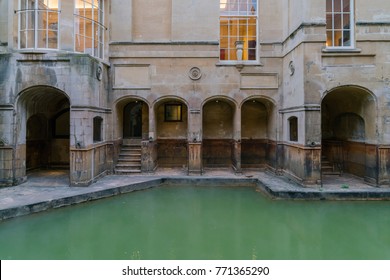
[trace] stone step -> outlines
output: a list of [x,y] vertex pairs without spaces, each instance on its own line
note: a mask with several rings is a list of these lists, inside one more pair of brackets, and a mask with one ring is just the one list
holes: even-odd
[[121,150],[120,154],[125,154],[129,155],[130,154],[141,155],[141,151],[139,150],[140,151],[136,150]]
[[325,175],[335,175],[340,176],[341,174],[341,172],[335,171],[323,171],[322,174]]
[[136,145],[140,146],[141,144],[142,139],[140,138],[136,139],[123,139],[123,146],[130,145]]
[[123,167],[127,168],[138,167],[140,168],[141,167],[141,163],[139,162],[133,162],[125,161],[127,162],[122,162],[117,164],[116,167]]
[[140,159],[123,159],[119,158],[118,161],[117,165],[118,163],[118,165],[121,164],[136,164],[141,165]]
[[117,163],[115,169],[115,174],[124,174],[122,175],[128,174],[141,173],[141,151],[140,140],[134,139],[127,139],[122,146]]
[[115,174],[119,175],[123,175],[134,174],[141,173],[141,170],[140,169],[138,170],[139,169],[135,170],[129,170],[119,169],[115,169]]
[[141,154],[142,153],[132,152],[123,152],[123,151],[118,155],[122,156],[120,155],[127,156],[139,156],[140,158]]
[[121,149],[137,149],[141,150],[141,146],[139,145],[122,145]]

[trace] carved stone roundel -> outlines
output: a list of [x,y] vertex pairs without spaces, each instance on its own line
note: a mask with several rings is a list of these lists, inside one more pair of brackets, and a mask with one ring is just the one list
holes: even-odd
[[96,76],[97,80],[101,81],[103,73],[102,67],[100,66],[98,66],[96,70]]
[[290,76],[293,76],[295,72],[295,67],[293,61],[290,61],[289,66],[288,65]]
[[192,67],[189,72],[189,75],[190,79],[194,80],[198,80],[200,79],[202,75],[201,70],[197,67]]

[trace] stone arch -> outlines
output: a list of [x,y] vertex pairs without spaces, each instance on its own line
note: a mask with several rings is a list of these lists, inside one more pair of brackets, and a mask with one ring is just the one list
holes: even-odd
[[272,99],[260,96],[252,96],[245,99],[241,104],[241,164],[243,168],[250,168],[263,167],[267,165],[274,165],[276,149],[276,133],[277,119],[275,107],[275,104]]
[[204,167],[231,167],[233,163],[234,137],[235,131],[237,131],[237,127],[235,125],[235,121],[237,110],[236,111],[237,106],[236,102],[232,99],[220,96],[215,96],[204,101],[202,108],[202,124],[203,146],[202,144],[203,152],[203,163]]
[[115,139],[134,138],[148,140],[149,128],[149,110],[150,105],[147,100],[141,97],[135,96],[126,96],[116,101],[113,106],[115,111],[113,115],[114,119],[113,134]]
[[188,153],[187,149],[188,143],[187,139],[188,137],[188,109],[187,102],[182,98],[175,96],[165,96],[155,101],[153,106],[156,126],[157,156],[158,167],[182,167],[187,165],[188,157]]
[[[49,86],[42,85],[28,88],[20,92],[16,100],[16,118],[15,122],[16,126],[16,152],[26,164],[24,165],[18,165],[19,169],[15,172],[25,176],[26,170],[44,168],[70,168],[70,112],[71,103],[68,95],[59,89]],[[61,134],[59,134],[55,124],[58,117],[64,114],[66,111],[66,115],[61,120]]]
[[[365,179],[374,183],[378,182],[378,163],[377,146],[377,101],[375,96],[372,92],[365,88],[353,85],[347,85],[334,88],[325,93],[321,103],[321,120],[322,142],[322,174],[325,175],[331,173],[348,173]],[[332,171],[325,170],[330,168]]]

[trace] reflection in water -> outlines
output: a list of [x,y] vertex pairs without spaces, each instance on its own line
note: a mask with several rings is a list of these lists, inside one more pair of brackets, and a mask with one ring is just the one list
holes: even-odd
[[253,188],[246,187],[232,188],[222,187],[166,186],[85,204],[15,219],[0,223],[0,259],[7,259],[390,259],[390,250],[382,250],[390,244],[390,218],[387,214],[390,206],[387,202],[273,201],[265,198]]

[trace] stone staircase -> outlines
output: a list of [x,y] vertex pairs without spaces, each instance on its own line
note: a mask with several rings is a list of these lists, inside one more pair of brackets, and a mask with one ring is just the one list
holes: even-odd
[[336,175],[340,176],[342,173],[342,169],[340,165],[336,163],[329,161],[327,157],[326,156],[322,156],[321,159],[321,170],[323,175]]
[[141,140],[128,139],[124,139],[119,156],[115,169],[115,174],[127,175],[132,174],[141,173]]

